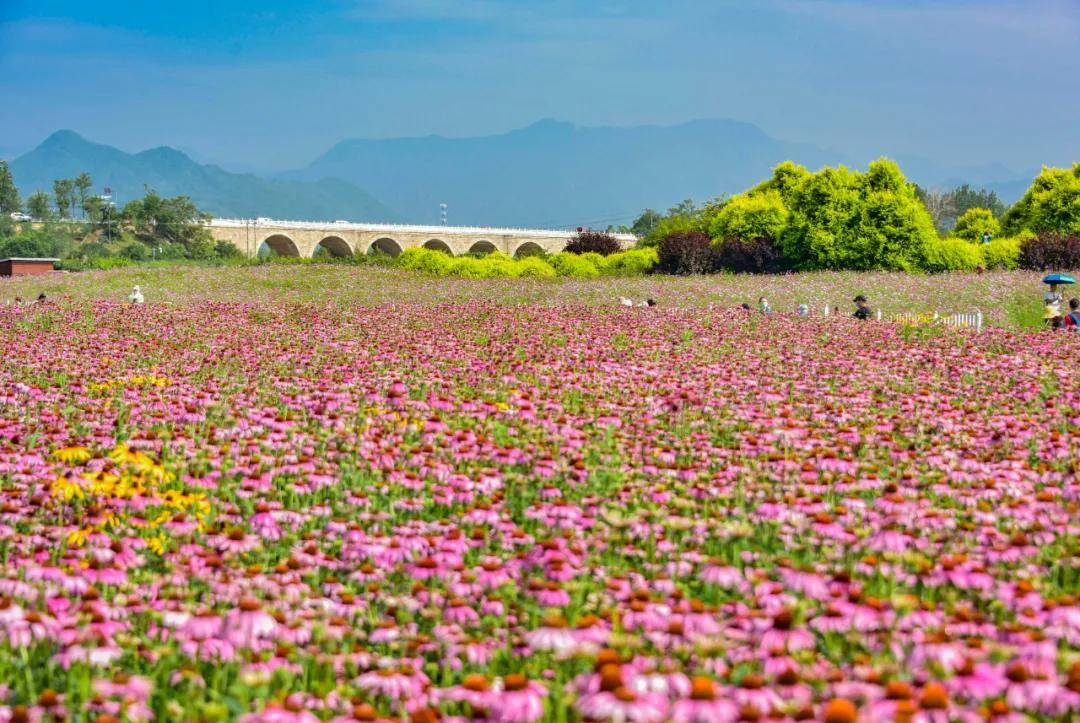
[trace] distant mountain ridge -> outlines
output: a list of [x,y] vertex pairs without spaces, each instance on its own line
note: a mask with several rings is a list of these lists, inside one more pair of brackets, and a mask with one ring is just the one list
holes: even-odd
[[142,196],[148,186],[164,196],[189,195],[199,208],[218,216],[254,217],[261,216],[301,219],[359,219],[377,221],[401,221],[401,216],[350,182],[338,179],[307,181],[263,178],[252,174],[231,173],[217,166],[198,164],[181,151],[162,146],[131,154],[110,146],[91,142],[73,131],[61,130],[52,134],[36,148],[14,160],[11,166],[16,183],[25,197],[37,190],[51,192],[53,179],[72,177],[84,171],[92,176],[95,192],[110,186],[119,205]]
[[789,158],[812,166],[842,160],[836,154],[808,145],[775,140],[752,124],[728,120],[699,120],[672,126],[584,127],[547,118],[524,128],[490,136],[455,138],[436,136],[378,140],[352,139],[338,143],[306,168],[282,175],[291,179],[343,178],[377,190],[383,200],[414,221],[436,221],[440,203],[448,203],[450,223],[553,226],[604,225],[631,220],[645,207],[664,208],[690,196],[700,201],[720,194],[740,191],[764,178],[776,164]]
[[[451,224],[551,227],[560,228],[628,223],[647,206],[661,211],[688,197],[700,202],[718,195],[739,193],[768,177],[774,165],[789,159],[811,168],[839,164],[862,168],[871,158],[853,160],[829,149],[775,139],[753,124],[730,120],[697,120],[670,126],[586,127],[546,118],[527,127],[493,135],[455,139],[439,136],[341,140],[306,167],[272,177],[230,172],[211,164],[200,164],[179,150],[163,146],[132,154],[87,140],[72,131],[59,131],[12,163],[13,176],[25,196],[37,189],[51,191],[53,180],[89,171],[97,188],[112,186],[120,204],[143,194],[146,185],[165,195],[185,194],[213,215],[321,220],[439,222],[439,204],[448,203]],[[996,191],[1006,204],[1018,199],[1036,174],[1017,173],[996,163],[960,168],[919,156],[894,156],[909,179],[929,188],[950,188],[966,183]]]

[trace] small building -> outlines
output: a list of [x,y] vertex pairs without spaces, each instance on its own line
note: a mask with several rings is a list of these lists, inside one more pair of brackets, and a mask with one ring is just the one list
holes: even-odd
[[35,275],[46,274],[54,270],[54,264],[60,259],[52,258],[12,258],[0,259],[0,277]]

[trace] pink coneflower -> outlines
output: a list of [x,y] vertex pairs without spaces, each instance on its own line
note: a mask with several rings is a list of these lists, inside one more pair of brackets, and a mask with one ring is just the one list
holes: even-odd
[[536,681],[531,681],[523,675],[513,674],[504,678],[500,689],[491,697],[489,711],[490,720],[500,723],[532,723],[544,715],[544,699],[547,695],[547,687]]
[[392,668],[383,668],[360,675],[355,682],[361,688],[369,692],[383,695],[394,700],[401,701],[419,699],[431,682],[426,675],[407,666]]
[[671,720],[675,723],[731,723],[739,719],[739,711],[736,705],[729,700],[721,699],[712,680],[705,677],[692,678],[689,696],[676,702],[671,709]]
[[550,616],[544,620],[542,626],[526,634],[526,639],[530,648],[534,651],[551,651],[558,655],[569,651],[575,648],[577,644],[576,638],[567,627],[566,621],[560,616]]
[[240,600],[238,607],[230,611],[223,621],[222,630],[226,638],[234,645],[239,648],[255,648],[262,641],[272,637],[277,629],[278,625],[274,618],[262,610],[258,601],[252,598],[245,597]]

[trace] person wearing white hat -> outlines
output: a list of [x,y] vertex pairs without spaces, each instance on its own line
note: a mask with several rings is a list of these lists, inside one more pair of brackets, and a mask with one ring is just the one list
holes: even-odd
[[144,304],[144,297],[142,293],[139,285],[135,285],[132,290],[128,297],[128,301],[133,304]]

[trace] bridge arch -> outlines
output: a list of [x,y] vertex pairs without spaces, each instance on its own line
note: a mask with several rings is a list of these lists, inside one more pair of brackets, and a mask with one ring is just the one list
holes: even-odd
[[541,256],[545,254],[544,248],[537,243],[532,241],[526,241],[518,246],[515,250],[514,255],[515,258],[523,258],[535,256]]
[[446,242],[440,239],[434,238],[427,241],[423,244],[423,247],[430,250],[440,251],[452,256],[453,254],[452,250]]
[[394,257],[398,256],[402,251],[402,247],[400,243],[394,239],[389,237],[382,237],[375,240],[368,248],[367,253],[370,255],[378,253],[382,253]]
[[327,236],[320,241],[315,250],[316,253],[322,252],[334,257],[349,257],[353,256],[353,251],[350,245],[342,238],[338,236]]
[[279,256],[296,257],[300,256],[299,250],[296,244],[288,235],[277,233],[269,236],[261,242],[259,249],[260,255],[265,251]]
[[497,247],[492,242],[485,240],[479,240],[471,245],[468,251],[469,254],[484,255],[490,254],[497,251]]

